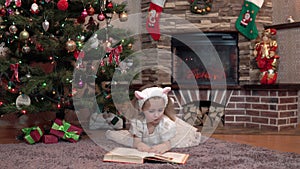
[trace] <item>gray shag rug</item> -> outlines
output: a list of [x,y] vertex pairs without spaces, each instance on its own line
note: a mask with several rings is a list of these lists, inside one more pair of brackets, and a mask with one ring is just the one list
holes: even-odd
[[[118,168],[127,169],[139,168],[148,169],[166,169],[177,168],[200,169],[216,169],[220,168],[225,169],[300,169],[300,154],[292,153],[284,153],[242,144],[227,142],[210,138],[206,142],[195,147],[176,149],[171,150],[173,151],[191,154],[186,164],[182,165],[177,164],[157,163],[135,164],[111,163],[102,161],[103,156],[107,149],[103,148],[97,144],[92,140],[88,138],[85,138],[76,143],[72,143],[61,141],[56,144],[48,144],[38,143],[33,145],[29,145],[25,143],[11,144],[0,144],[0,160],[1,158],[0,168],[11,169],[101,169],[114,169]],[[107,146],[111,146],[113,145],[107,142]]]

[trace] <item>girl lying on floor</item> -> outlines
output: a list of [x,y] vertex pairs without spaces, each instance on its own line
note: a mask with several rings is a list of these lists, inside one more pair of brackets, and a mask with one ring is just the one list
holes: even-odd
[[130,130],[109,130],[105,133],[107,138],[125,146],[136,148],[141,151],[151,152],[158,153],[163,153],[173,148],[180,148],[194,146],[199,145],[201,137],[201,133],[196,131],[197,129],[180,119],[181,118],[176,117],[172,101],[169,97],[167,93],[171,91],[171,87],[160,88],[162,87],[147,87],[139,91],[135,91],[135,98],[133,99],[133,103],[136,107],[138,111],[133,116],[130,120]]

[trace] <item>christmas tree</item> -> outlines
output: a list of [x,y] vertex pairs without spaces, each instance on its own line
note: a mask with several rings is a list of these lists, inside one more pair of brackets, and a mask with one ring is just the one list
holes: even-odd
[[[63,0],[30,0],[26,1],[16,0],[0,0],[0,37],[1,41],[0,52],[0,86],[1,90],[0,95],[0,114],[17,112],[21,115],[27,113],[32,113],[48,111],[54,111],[63,114],[65,109],[74,109],[73,102],[73,96],[77,94],[79,90],[92,83],[95,93],[99,107],[109,107],[112,111],[115,111],[113,103],[109,95],[109,86],[103,86],[103,82],[111,81],[112,77],[116,70],[126,71],[119,65],[123,59],[133,53],[132,50],[133,38],[127,38],[128,31],[114,28],[111,24],[112,16],[118,14],[121,22],[127,21],[126,3],[117,4],[110,0],[75,0],[71,1]],[[104,29],[100,29],[100,25],[104,23]]]

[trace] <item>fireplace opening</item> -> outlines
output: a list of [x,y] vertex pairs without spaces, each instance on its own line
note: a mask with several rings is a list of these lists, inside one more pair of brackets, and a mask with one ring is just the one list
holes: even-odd
[[[191,33],[177,34],[172,36],[171,43],[171,49],[173,54],[172,59],[172,84],[180,83],[183,84],[191,82],[191,79],[195,79],[198,85],[209,85],[212,79],[215,82],[222,81],[226,78],[227,85],[238,85],[238,61],[238,34],[235,32],[210,32],[208,33]],[[215,57],[211,57],[214,53],[219,56]],[[197,49],[196,53],[191,49]],[[216,62],[216,58],[220,58],[218,62]],[[210,52],[212,48],[215,52]],[[215,64],[220,62],[222,64]],[[204,67],[203,60],[205,64],[206,63]]]

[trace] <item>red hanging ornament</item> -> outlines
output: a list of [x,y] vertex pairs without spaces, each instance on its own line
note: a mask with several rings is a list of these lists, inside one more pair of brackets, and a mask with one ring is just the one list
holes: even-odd
[[85,23],[85,19],[86,17],[82,15],[78,17],[77,20],[78,23],[81,24]]
[[85,17],[88,16],[87,9],[86,11],[85,7],[81,14],[81,16]]
[[102,11],[100,14],[99,13],[97,18],[100,22],[101,21],[105,20],[105,15],[103,13]]
[[87,11],[87,13],[90,17],[91,16],[95,14],[95,10],[90,4],[90,6]]
[[64,11],[68,9],[68,4],[67,0],[59,0],[57,4],[58,9],[62,11]]
[[114,3],[110,2],[107,4],[107,8],[112,9],[113,8],[113,4]]
[[0,11],[0,15],[1,17],[6,15],[6,9],[5,8],[1,8]]

